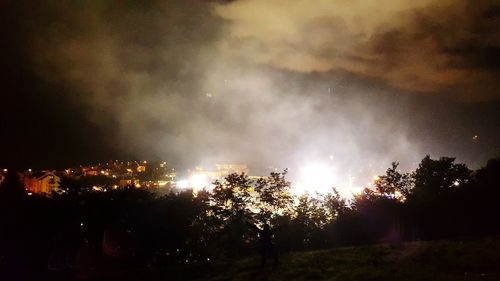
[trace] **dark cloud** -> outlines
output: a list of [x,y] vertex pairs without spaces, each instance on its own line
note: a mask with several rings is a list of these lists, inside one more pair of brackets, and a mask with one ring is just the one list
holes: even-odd
[[441,94],[456,88],[467,88],[457,95],[460,100],[484,100],[499,99],[498,91],[481,88],[485,83],[498,85],[498,52],[500,45],[498,6],[495,1],[376,1],[317,1],[313,6],[301,1],[290,1],[284,6],[275,1],[254,0],[237,2],[217,7],[216,13],[228,20],[233,40],[245,40],[261,47],[242,54],[260,62],[284,69],[301,72],[343,70],[366,77],[373,78],[403,90]]
[[[496,8],[490,3],[480,1],[476,3],[455,1],[452,4],[413,11],[408,17],[408,24],[403,28],[396,28],[375,36],[373,42],[372,49],[374,53],[383,54],[383,59],[382,65],[388,65],[397,72],[406,64],[415,64],[406,56],[413,56],[420,61],[425,67],[414,76],[416,86],[410,83],[409,89],[420,89],[439,94],[451,89],[467,87],[467,92],[463,91],[459,94],[459,99],[470,100],[488,100],[500,98],[497,91],[485,89],[481,86],[485,84],[498,86],[498,74],[499,66],[498,62],[500,47],[498,39],[500,32],[497,27],[500,18],[488,12]],[[426,74],[437,79],[426,78]]]

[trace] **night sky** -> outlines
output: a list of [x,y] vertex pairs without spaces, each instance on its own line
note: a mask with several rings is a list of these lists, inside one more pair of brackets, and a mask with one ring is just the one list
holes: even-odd
[[215,1],[11,1],[0,1],[0,59],[1,63],[0,132],[0,165],[37,168],[59,167],[112,159],[135,159],[164,160],[179,166],[211,165],[217,162],[247,162],[253,171],[266,172],[270,167],[293,168],[310,161],[331,161],[339,174],[365,175],[383,170],[395,159],[406,169],[413,168],[423,156],[454,156],[474,168],[483,165],[487,159],[500,156],[500,2],[447,0],[402,1],[260,0]]

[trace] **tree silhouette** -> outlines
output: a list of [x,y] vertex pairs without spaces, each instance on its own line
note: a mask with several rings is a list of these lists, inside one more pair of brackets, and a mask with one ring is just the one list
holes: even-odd
[[255,190],[257,196],[255,206],[258,211],[256,216],[261,223],[268,223],[273,219],[282,214],[288,211],[291,206],[292,201],[292,197],[289,192],[291,186],[291,182],[286,180],[285,177],[287,173],[286,169],[282,172],[271,172],[269,177],[261,178],[256,181]]
[[214,208],[215,214],[225,220],[228,219],[232,219],[238,217],[243,217],[248,215],[250,211],[250,206],[252,199],[250,192],[251,192],[253,181],[244,173],[239,174],[233,173],[225,177],[223,181],[216,180],[214,183],[214,187],[211,198],[214,204]]
[[403,199],[409,196],[413,187],[413,181],[412,176],[408,173],[402,173],[398,170],[399,162],[392,162],[391,167],[387,169],[385,175],[379,176],[375,183],[376,191],[381,195],[393,198],[398,197]]
[[251,216],[251,207],[253,199],[251,193],[253,181],[245,174],[233,173],[225,177],[223,181],[215,181],[211,197],[212,208],[211,209],[213,215],[217,220],[219,227],[219,237],[220,248],[225,250],[227,254],[234,255],[243,254],[249,252],[252,247],[249,245],[253,238],[246,224],[246,219]]
[[427,156],[423,158],[413,176],[415,185],[414,193],[418,196],[423,197],[435,196],[466,183],[470,180],[471,172],[465,164],[461,164],[454,163],[455,158],[449,157],[442,157],[437,160],[432,160],[428,154]]
[[342,215],[348,212],[349,208],[347,200],[343,198],[337,190],[337,189],[333,188],[331,193],[328,193],[323,196],[323,203],[325,207],[328,211],[330,216],[332,219]]
[[4,179],[0,186],[0,200],[5,200],[5,203],[12,204],[10,203],[16,202],[22,199],[26,194],[24,187],[17,172],[13,170],[9,170],[6,174]]

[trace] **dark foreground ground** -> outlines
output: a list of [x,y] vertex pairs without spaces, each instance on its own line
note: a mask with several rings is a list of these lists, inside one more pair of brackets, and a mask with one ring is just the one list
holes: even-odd
[[399,246],[381,245],[354,247],[346,247],[320,251],[298,252],[282,255],[280,264],[265,267],[261,267],[257,257],[236,260],[229,262],[222,262],[192,265],[186,265],[170,268],[116,270],[105,272],[79,272],[76,277],[80,280],[256,280],[337,280],[345,281],[354,280],[364,281],[377,280],[500,280],[500,236],[476,239],[462,239],[442,241],[415,242],[405,243]]

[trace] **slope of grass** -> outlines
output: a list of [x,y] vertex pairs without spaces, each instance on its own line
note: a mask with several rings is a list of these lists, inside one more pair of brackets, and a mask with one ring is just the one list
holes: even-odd
[[104,280],[228,280],[335,280],[347,281],[354,280],[364,281],[387,280],[448,280],[452,281],[463,280],[500,280],[500,237],[488,237],[490,238],[458,240],[415,242],[405,243],[399,246],[383,245],[377,245],[357,247],[345,247],[328,250],[304,252],[296,252],[281,256],[280,264],[263,267],[259,265],[259,259],[255,257],[221,263],[188,265],[171,268],[131,270],[95,273],[89,275],[85,274],[86,278]]

